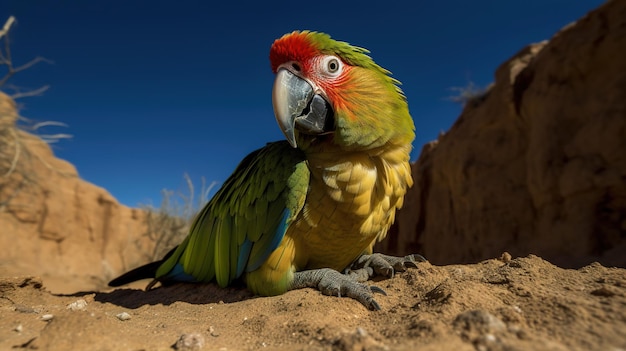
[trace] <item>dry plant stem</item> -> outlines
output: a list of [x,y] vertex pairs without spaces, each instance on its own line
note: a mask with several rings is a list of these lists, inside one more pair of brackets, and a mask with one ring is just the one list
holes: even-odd
[[158,208],[151,206],[142,206],[146,213],[146,231],[144,234],[155,244],[152,252],[146,253],[146,257],[152,261],[162,258],[164,254],[181,242],[186,236],[198,210],[204,206],[208,200],[208,196],[210,192],[217,183],[213,182],[207,187],[205,178],[202,179],[199,195],[196,199],[196,188],[188,174],[183,175],[186,187],[186,191],[172,191],[166,189],[162,190],[162,199]]
[[16,20],[14,16],[10,16],[5,23],[2,29],[1,31],[0,29],[0,39],[2,38],[9,32],[10,28],[15,21]]
[[15,152],[9,168],[6,173],[2,175],[2,178],[6,178],[13,173],[16,167],[20,154],[20,144],[17,133],[16,133],[15,129],[9,129],[9,132],[15,141]]
[[[41,57],[37,57],[22,65],[15,67],[12,58],[9,36],[9,32],[16,19],[14,16],[10,16],[5,23],[0,33],[0,39],[4,39],[4,52],[0,51],[0,65],[6,66],[7,72],[0,80],[0,87],[4,87],[10,78],[18,72],[28,69],[38,63],[43,62],[52,63],[51,61]],[[36,89],[23,92],[18,91],[10,97],[14,99],[25,97],[36,96],[40,95],[44,92],[49,89],[48,85]]]
[[[57,172],[61,172],[42,159],[39,154],[30,152],[27,143],[31,141],[20,129],[16,123],[21,122],[21,129],[37,134],[39,128],[50,126],[66,126],[57,122],[50,122],[32,123],[18,114],[15,102],[15,98],[20,98],[40,95],[48,89],[48,85],[32,90],[23,90],[7,82],[17,73],[28,69],[40,62],[52,62],[42,57],[37,57],[17,67],[13,61],[9,35],[16,20],[14,16],[10,16],[0,30],[0,39],[3,43],[0,47],[0,65],[6,68],[4,75],[0,74],[0,103],[0,211],[5,211],[9,205],[12,209],[27,208],[29,204],[16,204],[10,202],[22,191],[33,191],[38,185],[37,175],[32,173],[33,162],[39,161],[49,169]],[[57,134],[39,134],[40,139],[47,143],[53,143],[72,136],[58,132]],[[13,91],[14,95],[4,94],[7,90]]]

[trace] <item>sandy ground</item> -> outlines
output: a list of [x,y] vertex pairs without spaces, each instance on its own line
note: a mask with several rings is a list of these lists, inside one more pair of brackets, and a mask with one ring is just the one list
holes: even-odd
[[626,269],[607,268],[595,263],[577,270],[562,269],[534,256],[511,259],[506,254],[501,258],[468,265],[433,266],[429,263],[420,263],[418,268],[398,274],[393,278],[372,283],[386,290],[387,296],[377,295],[382,311],[369,311],[353,299],[324,296],[312,289],[296,290],[278,297],[255,297],[242,288],[221,289],[211,284],[199,285],[184,284],[159,288],[148,292],[129,288],[95,292],[80,292],[62,295],[49,292],[41,278],[23,277],[4,277],[0,279],[0,349],[77,350],[256,350],[529,350],[626,350]]

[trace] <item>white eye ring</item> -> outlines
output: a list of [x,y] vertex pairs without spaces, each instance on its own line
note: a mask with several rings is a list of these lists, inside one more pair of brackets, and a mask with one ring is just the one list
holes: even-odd
[[328,75],[333,77],[337,76],[341,73],[343,69],[343,65],[342,61],[338,58],[334,56],[327,56],[323,58],[322,63],[322,70]]

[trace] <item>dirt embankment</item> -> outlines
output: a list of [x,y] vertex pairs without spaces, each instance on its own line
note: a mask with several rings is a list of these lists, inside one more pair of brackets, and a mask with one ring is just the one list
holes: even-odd
[[563,29],[548,41],[526,47],[496,70],[494,84],[485,94],[467,102],[462,114],[449,131],[438,140],[424,146],[420,158],[413,166],[415,185],[405,197],[405,207],[397,215],[397,235],[381,245],[382,249],[397,253],[420,252],[435,264],[467,263],[495,257],[505,250],[514,255],[536,254],[560,266],[577,267],[596,261],[626,268],[626,58],[626,1],[609,1],[603,6]]
[[101,289],[107,280],[121,271],[145,261],[153,244],[142,235],[146,231],[143,211],[122,206],[106,190],[81,179],[73,165],[54,156],[50,146],[39,138],[16,128],[18,117],[15,101],[0,91],[0,247],[5,248],[0,259],[0,271],[3,276],[15,274],[35,274],[45,278],[47,287],[56,292],[71,292],[80,289]]

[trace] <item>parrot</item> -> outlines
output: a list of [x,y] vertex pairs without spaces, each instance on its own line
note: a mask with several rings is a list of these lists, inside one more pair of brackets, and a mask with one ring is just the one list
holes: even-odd
[[385,238],[408,189],[413,184],[410,165],[410,154],[416,130],[400,82],[371,58],[367,49],[334,39],[322,32],[304,30],[290,32],[275,40],[271,46],[269,56],[272,71],[275,75],[272,91],[272,104],[276,121],[286,140],[271,142],[246,156],[194,219],[185,239],[160,260],[134,269],[109,282],[113,288],[141,279],[153,278],[146,290],[152,289],[156,283],[164,285],[180,282],[215,282],[222,288],[241,281],[254,295],[275,296],[294,289],[315,288],[325,295],[351,297],[371,310],[381,310],[373,294],[387,295],[383,289],[365,284],[374,276],[393,277],[394,272],[413,268],[426,259],[418,254],[396,257],[372,252],[375,243]]

